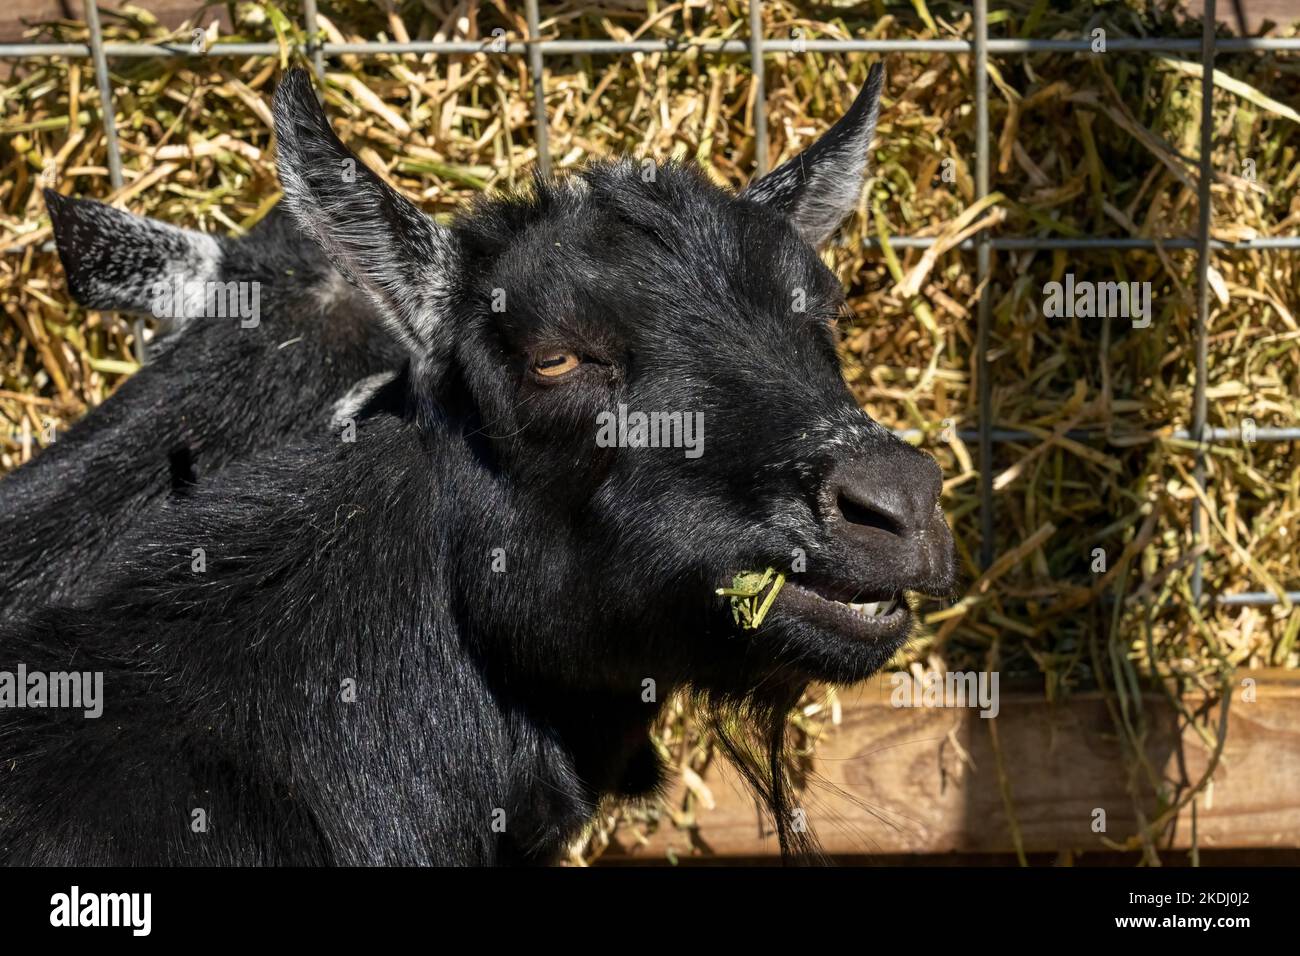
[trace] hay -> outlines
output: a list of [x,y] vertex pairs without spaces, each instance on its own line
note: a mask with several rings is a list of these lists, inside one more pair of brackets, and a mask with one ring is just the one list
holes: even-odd
[[[1038,677],[1052,699],[1079,685],[1102,685],[1133,706],[1134,690],[1154,674],[1213,692],[1236,667],[1300,666],[1293,609],[1196,607],[1190,596],[1194,446],[1171,435],[1191,423],[1195,361],[1195,253],[1186,251],[998,254],[991,289],[992,420],[1035,437],[995,447],[998,562],[980,571],[976,457],[957,433],[975,427],[975,256],[952,248],[971,234],[1152,237],[1195,234],[1200,69],[1173,56],[1041,54],[993,58],[991,114],[994,199],[975,205],[972,81],[968,56],[908,53],[891,56],[873,169],[860,209],[827,258],[848,289],[854,319],[842,322],[845,374],[858,401],[886,425],[919,430],[946,470],[945,497],[966,581],[954,605],[928,607],[925,632],[897,663],[920,659],[944,671],[989,666]],[[298,7],[241,4],[235,38],[286,43],[282,57],[111,61],[128,187],[112,194],[90,61],[23,61],[0,96],[0,272],[5,290],[0,342],[0,472],[19,465],[134,371],[130,323],[70,305],[37,188],[45,176],[63,193],[116,200],[136,212],[207,231],[237,232],[253,225],[279,196],[270,158],[269,90],[300,36]],[[327,104],[345,142],[434,215],[448,214],[473,194],[520,182],[536,160],[524,56],[338,58],[328,64]],[[608,153],[695,158],[718,183],[744,183],[754,164],[750,109],[755,94],[746,58],[687,52],[546,58],[552,156],[561,171]],[[1292,425],[1300,418],[1300,272],[1295,251],[1216,253],[1210,319],[1209,424],[1224,427]],[[1224,239],[1300,233],[1300,89],[1300,59],[1256,53],[1220,55],[1215,120],[1213,236]],[[1295,444],[1226,442],[1209,449],[1204,575],[1209,594],[1299,587],[1300,475]],[[847,105],[873,57],[807,53],[768,57],[766,91],[773,163],[807,144]],[[744,2],[568,2],[543,4],[543,35],[585,38],[737,38],[748,32]],[[971,28],[966,4],[877,2],[814,6],[775,0],[763,4],[767,37],[968,37]],[[332,3],[322,26],[331,40],[472,38],[526,34],[520,5],[426,3]],[[1078,37],[1095,14],[1111,35],[1199,37],[1200,28],[1159,5],[1079,4],[1060,12],[1041,0],[1010,0],[992,15],[994,36]],[[692,825],[712,752],[681,701],[672,703],[659,744],[687,782],[683,804],[609,810],[583,852],[589,858],[604,844],[609,826]],[[1044,317],[1043,287],[1065,277],[1152,283],[1153,321],[1143,330],[1123,320]],[[147,13],[104,11],[110,41],[165,37]],[[82,24],[58,21],[32,30],[32,40],[85,40]],[[937,235],[945,248],[925,253],[889,247],[894,235]],[[814,701],[800,718],[811,740],[830,705]],[[170,36],[188,44],[188,26]]]
[[717,588],[715,594],[729,598],[734,622],[743,629],[755,630],[760,627],[786,580],[785,575],[770,567],[762,572],[743,572],[734,576],[731,588]]

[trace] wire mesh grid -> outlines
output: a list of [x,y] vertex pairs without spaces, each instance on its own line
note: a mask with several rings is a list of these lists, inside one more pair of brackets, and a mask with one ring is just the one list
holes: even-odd
[[[987,372],[991,296],[988,292],[993,252],[1032,250],[1195,250],[1197,254],[1196,366],[1191,428],[1176,430],[1172,437],[1197,443],[1193,480],[1203,494],[1206,474],[1205,447],[1215,442],[1241,441],[1241,429],[1207,427],[1207,398],[1209,271],[1212,251],[1300,249],[1300,236],[1267,237],[1231,242],[1210,239],[1213,124],[1214,60],[1217,52],[1300,52],[1300,38],[1216,38],[1216,0],[1205,0],[1201,41],[1155,37],[1108,39],[1107,50],[1124,53],[1198,53],[1202,68],[1197,235],[1161,238],[990,236],[985,231],[955,247],[976,251],[979,294],[976,331],[977,429],[957,432],[961,438],[977,440],[981,539],[980,565],[989,568],[995,557],[993,474],[993,444],[1036,438],[1029,432],[994,428],[991,414],[991,377]],[[1090,52],[1089,39],[989,38],[988,0],[974,0],[971,39],[786,40],[763,37],[761,0],[749,0],[749,37],[719,41],[545,39],[541,37],[539,0],[524,0],[528,36],[523,42],[501,40],[320,43],[316,0],[304,0],[305,54],[323,79],[325,57],[405,54],[526,56],[531,83],[539,166],[545,175],[551,174],[543,69],[545,56],[677,52],[693,48],[709,54],[748,54],[756,88],[763,90],[764,55],[806,51],[836,53],[963,53],[973,55],[976,134],[975,201],[988,196],[990,174],[988,56],[1046,52]],[[110,179],[116,190],[124,185],[108,62],[108,57],[254,56],[279,54],[278,43],[217,43],[199,51],[183,44],[105,43],[95,0],[83,0],[90,42],[0,44],[0,59],[35,57],[92,58],[101,103]],[[761,94],[754,99],[755,176],[767,172],[766,102]],[[1216,603],[1232,606],[1266,606],[1280,603],[1279,595],[1266,591],[1215,595]],[[1252,440],[1263,442],[1300,441],[1300,427],[1256,428]],[[1199,495],[1192,505],[1192,546],[1205,536],[1205,521]],[[930,248],[936,238],[899,236],[889,240],[897,248]],[[1203,599],[1202,556],[1195,557],[1191,591],[1198,602]],[[1076,430],[1067,437],[1085,440],[1105,437],[1099,430]],[[918,430],[901,429],[897,433],[905,439],[919,437]],[[139,360],[144,361],[142,334],[135,335]],[[1300,591],[1287,591],[1287,600],[1300,602]]]

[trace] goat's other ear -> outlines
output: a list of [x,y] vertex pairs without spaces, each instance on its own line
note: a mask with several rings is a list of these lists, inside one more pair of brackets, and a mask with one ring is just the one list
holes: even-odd
[[65,197],[49,188],[43,194],[51,219],[56,245],[72,299],[86,308],[147,314],[154,308],[156,283],[171,282],[177,274],[188,280],[204,281],[219,278],[230,245],[226,240],[135,215],[94,200]]
[[418,357],[428,357],[440,340],[457,256],[453,235],[386,184],[341,143],[328,122],[306,70],[294,69],[283,77],[273,99],[278,171],[288,208],[305,232],[319,244],[334,267],[375,302],[391,332]]
[[879,110],[879,102],[884,80],[883,66],[879,62],[871,68],[866,82],[848,111],[824,134],[803,152],[748,186],[742,193],[743,197],[766,205],[785,215],[800,234],[814,247],[822,245],[857,206]]

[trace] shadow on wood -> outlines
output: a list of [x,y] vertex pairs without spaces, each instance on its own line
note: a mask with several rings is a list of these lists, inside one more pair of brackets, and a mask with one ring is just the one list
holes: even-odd
[[[817,748],[816,772],[799,805],[828,853],[836,855],[1007,852],[1014,849],[989,726],[975,708],[893,707],[887,678],[844,693],[842,725],[830,729]],[[1026,852],[1104,851],[1103,837],[1121,843],[1137,829],[1129,770],[1104,699],[1097,693],[1080,693],[1059,704],[1048,703],[1040,691],[1002,692],[996,724],[1011,798]],[[1300,674],[1278,670],[1240,673],[1234,690],[1226,747],[1210,786],[1196,801],[1197,841],[1202,848],[1300,848]],[[714,810],[696,806],[697,830],[678,829],[666,820],[643,847],[622,834],[606,853],[612,858],[750,857],[778,852],[775,835],[727,767],[719,767],[708,780],[716,801]],[[1204,775],[1213,751],[1179,716],[1166,697],[1148,693],[1143,702],[1147,762],[1174,800]],[[1189,847],[1193,822],[1189,807],[1182,811],[1159,845]],[[1148,822],[1159,812],[1149,796],[1141,806]],[[1185,698],[1189,711],[1208,706],[1203,699]],[[1254,680],[1251,702],[1241,681]],[[1210,706],[1210,725],[1217,725],[1218,707]]]

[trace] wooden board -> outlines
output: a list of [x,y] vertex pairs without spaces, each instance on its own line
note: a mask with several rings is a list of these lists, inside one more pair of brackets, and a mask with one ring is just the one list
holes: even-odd
[[[843,721],[818,745],[817,778],[799,803],[826,850],[834,855],[1013,851],[988,724],[974,709],[892,707],[891,685],[880,679],[843,693]],[[1050,705],[1040,693],[1002,691],[996,728],[1026,852],[1106,849],[1093,825],[1098,809],[1105,812],[1106,837],[1120,842],[1135,831],[1135,815],[1118,738],[1104,700],[1098,694],[1078,694],[1062,705]],[[1255,680],[1255,701],[1246,701],[1240,683],[1230,708],[1228,742],[1209,791],[1198,799],[1197,826],[1200,847],[1300,848],[1300,672],[1260,671],[1240,674]],[[698,831],[681,830],[666,822],[644,847],[624,837],[607,851],[613,857],[663,858],[670,849],[679,857],[707,855],[746,857],[777,853],[776,840],[729,768],[715,767],[706,779],[717,804],[712,810],[697,806]],[[1212,752],[1191,729],[1180,733],[1174,710],[1162,696],[1145,697],[1147,759],[1165,779],[1185,785],[1202,777]],[[1177,821],[1172,846],[1189,845],[1192,815],[1185,810]]]
[[[8,0],[0,9],[0,42],[26,42],[31,39],[23,35],[31,24],[59,20],[84,21],[84,0]],[[230,33],[230,20],[223,5],[213,5],[204,0],[129,0],[132,5],[152,12],[166,27],[175,28],[183,22],[198,19],[201,25],[206,25],[214,19],[220,21],[222,33]],[[102,22],[106,28],[114,21],[110,12],[122,6],[127,0],[99,0]]]

